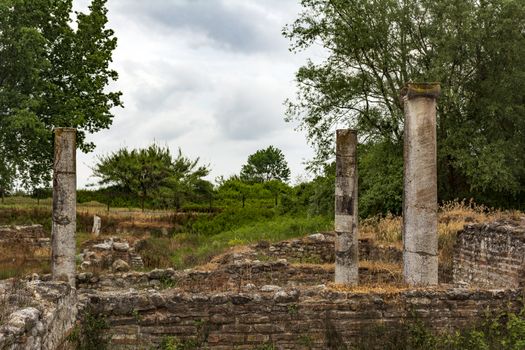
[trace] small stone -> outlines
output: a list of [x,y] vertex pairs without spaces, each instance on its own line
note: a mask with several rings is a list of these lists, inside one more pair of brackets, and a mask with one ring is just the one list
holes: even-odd
[[127,242],[114,242],[113,245],[113,249],[117,251],[126,252],[131,248]]
[[235,295],[231,296],[231,300],[232,304],[237,305],[242,305],[247,303],[253,300],[253,298],[247,295],[241,294],[237,294],[239,295]]
[[82,272],[84,273],[80,273],[77,275],[77,279],[79,282],[83,282],[90,281],[88,280],[92,277],[92,273],[86,272]]
[[276,292],[273,298],[275,302],[280,303],[287,303],[297,301],[299,297],[299,293],[297,290],[293,290],[288,292],[282,290],[277,292]]
[[114,261],[112,265],[112,270],[115,272],[124,272],[129,271],[130,267],[129,266],[125,261],[121,259],[118,259]]
[[161,269],[154,269],[148,273],[148,277],[151,279],[161,279],[169,277],[173,274],[172,271]]
[[262,292],[273,292],[282,290],[283,289],[279,286],[275,285],[265,285],[260,288],[261,293]]
[[256,287],[253,283],[249,283],[245,285],[244,288],[248,290],[252,290],[256,288]]
[[111,241],[106,241],[106,242],[98,244],[93,245],[93,248],[101,250],[111,250],[113,245],[113,242]]
[[83,261],[80,266],[81,271],[82,270],[85,270],[91,266],[92,265],[91,261]]
[[325,241],[326,239],[324,235],[320,233],[316,233],[309,235],[308,238],[315,241]]
[[24,309],[13,312],[10,316],[8,323],[11,326],[25,330],[29,330],[35,326],[40,316],[41,312],[37,309],[33,307],[29,307]]

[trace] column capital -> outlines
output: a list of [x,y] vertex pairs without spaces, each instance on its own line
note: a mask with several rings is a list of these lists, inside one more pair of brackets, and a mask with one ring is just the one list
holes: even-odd
[[401,98],[411,99],[420,97],[424,97],[437,99],[441,93],[441,88],[439,82],[423,82],[417,83],[411,82],[406,84],[401,90],[400,93]]

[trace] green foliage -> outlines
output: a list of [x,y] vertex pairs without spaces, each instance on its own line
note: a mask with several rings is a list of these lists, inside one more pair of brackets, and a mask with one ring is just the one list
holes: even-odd
[[242,166],[240,177],[243,181],[252,182],[262,182],[274,180],[285,182],[289,180],[290,172],[288,165],[281,150],[270,145],[268,148],[259,150],[249,156],[246,164]]
[[448,349],[463,350],[514,350],[523,349],[525,345],[525,314],[523,309],[518,313],[506,312],[490,317],[478,325],[474,324],[464,329],[454,331],[450,333],[433,334],[428,326],[416,318],[399,324],[395,326],[378,325],[370,328],[361,335],[359,343],[352,348],[358,350],[365,350],[379,348],[387,350],[444,350]]
[[[335,127],[353,127],[359,131],[361,142],[372,146],[361,151],[374,153],[366,163],[377,169],[377,155],[389,154],[385,180],[374,186],[366,185],[370,193],[365,203],[370,212],[389,210],[395,206],[397,179],[392,175],[399,162],[392,155],[397,154],[403,138],[403,107],[399,97],[400,90],[408,81],[440,81],[443,87],[438,106],[438,151],[439,197],[443,200],[473,196],[477,201],[501,206],[523,203],[525,174],[524,138],[525,126],[525,38],[521,29],[525,24],[525,7],[522,0],[457,1],[453,0],[432,1],[370,0],[301,0],[303,9],[296,21],[284,28],[283,34],[291,40],[291,49],[298,52],[320,43],[328,55],[324,61],[308,61],[296,74],[298,91],[297,98],[288,101],[287,120],[296,120],[307,133],[308,140],[316,149],[316,165],[332,156]],[[388,204],[378,209],[380,192],[386,192]],[[392,150],[383,149],[389,144]]]
[[175,235],[173,238],[177,243],[177,249],[173,251],[172,260],[175,267],[180,268],[186,268],[205,263],[209,261],[212,257],[221,253],[233,244],[251,244],[263,241],[274,242],[301,236],[316,232],[329,230],[333,226],[333,221],[325,217],[276,216],[263,220],[259,220],[249,221],[249,215],[245,216],[245,213],[239,213],[239,217],[233,215],[230,217],[233,222],[244,222],[244,224],[235,228],[231,228],[215,234],[193,234],[183,233]]
[[313,343],[313,342],[312,338],[308,335],[304,334],[306,335],[301,335],[298,340],[298,344],[308,349],[312,349]]
[[302,215],[305,213],[312,216],[321,215],[328,217],[333,217],[334,213],[334,209],[335,167],[335,163],[324,165],[324,171],[322,175],[316,176],[313,180],[296,185],[292,190],[282,195],[281,206],[281,210],[286,213]]
[[199,345],[197,341],[191,339],[183,340],[178,339],[177,337],[168,336],[164,337],[159,345],[156,349],[161,350],[194,350],[199,348]]
[[215,234],[242,226],[251,223],[270,219],[276,216],[276,211],[272,209],[256,207],[248,207],[246,208],[228,208],[216,215],[211,219],[201,220],[192,223],[191,228],[191,232],[207,235]]
[[399,144],[395,145],[388,141],[373,143],[362,145],[358,148],[359,186],[359,215],[364,218],[379,214],[383,214],[392,213],[397,215],[401,214],[403,182],[403,160],[402,145]]
[[180,148],[176,158],[172,158],[169,148],[164,148],[153,144],[146,148],[129,150],[125,148],[119,150],[109,155],[100,157],[94,169],[94,176],[101,178],[99,185],[112,185],[106,189],[117,188],[122,192],[131,194],[139,198],[142,210],[144,210],[146,199],[155,200],[162,203],[167,207],[167,198],[173,198],[174,207],[179,209],[183,198],[192,195],[200,195],[209,196],[213,189],[211,184],[202,178],[210,172],[206,166],[198,166],[199,159],[193,160],[183,156]]
[[2,0],[0,6],[0,106],[0,193],[12,187],[14,179],[27,188],[49,184],[52,166],[53,140],[52,129],[57,126],[78,128],[77,144],[84,151],[92,149],[94,144],[86,142],[85,134],[108,128],[112,121],[111,108],[122,105],[120,99],[121,93],[108,91],[108,84],[117,78],[117,73],[109,67],[116,44],[113,31],[107,28],[107,11],[104,0],[92,0],[88,13],[77,13],[75,26],[72,22],[72,0],[53,1],[43,0]]
[[92,190],[94,189],[77,189],[77,203],[97,202],[105,204],[108,210],[112,207],[129,208],[133,208],[140,207],[141,205],[140,199],[130,191],[118,185],[114,185]]
[[108,348],[109,340],[108,335],[103,332],[109,328],[109,324],[104,317],[96,313],[92,310],[86,310],[82,315],[79,322],[72,331],[67,338],[67,341],[71,343],[77,350],[104,350]]
[[173,160],[172,169],[172,174],[164,182],[163,186],[161,187],[160,200],[169,203],[169,199],[173,199],[173,205],[177,210],[181,208],[183,201],[187,199],[211,199],[214,191],[213,186],[210,182],[203,179],[202,178],[208,175],[210,170],[207,166],[198,166],[199,158],[192,160],[182,155],[181,149],[179,148],[177,157]]

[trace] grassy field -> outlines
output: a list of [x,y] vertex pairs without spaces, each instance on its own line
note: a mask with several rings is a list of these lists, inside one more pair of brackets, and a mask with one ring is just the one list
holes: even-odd
[[[283,215],[271,208],[245,208],[227,209],[220,213],[211,214],[197,213],[178,213],[167,211],[142,212],[138,209],[120,208],[113,208],[108,212],[105,206],[99,203],[87,203],[77,206],[77,247],[92,238],[90,232],[93,214],[103,217],[102,238],[117,235],[134,241],[141,240],[138,251],[143,258],[147,269],[172,267],[180,269],[208,263],[213,257],[239,246],[265,241],[273,242],[306,235],[316,232],[333,230],[333,218],[316,216]],[[502,212],[464,201],[446,203],[440,207],[438,228],[440,256],[440,268],[450,272],[452,268],[452,255],[456,234],[467,223],[484,222],[502,219],[521,219],[522,212]],[[51,222],[50,218],[51,212],[50,199],[38,202],[28,198],[13,197],[7,198],[4,204],[0,205],[0,225],[43,223],[46,232],[50,232]],[[359,234],[361,238],[369,238],[380,244],[392,245],[402,249],[402,217],[388,215],[383,217],[377,216],[360,221]],[[4,278],[34,272],[44,273],[49,271],[49,264],[41,259],[37,261],[23,258],[23,252],[5,249],[0,254],[3,258],[0,262],[0,278]]]

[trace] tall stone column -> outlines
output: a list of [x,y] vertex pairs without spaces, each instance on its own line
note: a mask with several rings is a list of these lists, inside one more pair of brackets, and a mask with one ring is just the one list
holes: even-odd
[[404,138],[404,181],[403,204],[403,239],[404,279],[407,284],[414,286],[436,285],[438,281],[438,246],[437,223],[437,186],[436,133],[436,100],[440,93],[440,85],[436,83],[408,83],[402,93],[405,115]]
[[75,239],[76,223],[76,129],[72,128],[55,128],[54,161],[53,188],[52,238],[52,275],[54,280],[59,280],[68,281],[70,285],[75,286],[75,249],[76,243]]
[[335,282],[350,285],[358,285],[358,213],[357,202],[358,192],[357,187],[358,183],[356,150],[357,144],[357,131],[348,129],[340,129],[336,131],[336,172],[335,195],[335,230],[336,234],[335,247]]

